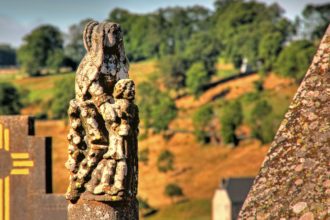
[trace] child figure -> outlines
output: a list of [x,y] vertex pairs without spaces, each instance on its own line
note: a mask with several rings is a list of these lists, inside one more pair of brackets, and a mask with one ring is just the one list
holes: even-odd
[[[134,103],[135,93],[135,86],[133,80],[129,79],[121,79],[116,84],[114,88],[114,104],[105,103],[100,107],[101,113],[106,122],[106,126],[109,132],[109,146],[107,151],[103,156],[103,158],[108,160],[108,164],[105,168],[110,170],[113,169],[114,164],[110,161],[116,160],[114,176],[111,177],[107,171],[103,170],[100,183],[94,190],[94,194],[99,194],[106,193],[110,195],[116,195],[125,190],[125,178],[127,175],[127,161],[129,148],[128,144],[130,143],[129,139],[132,139],[136,135],[138,123],[138,111],[137,107]],[[113,185],[110,186],[111,178],[113,178]]]

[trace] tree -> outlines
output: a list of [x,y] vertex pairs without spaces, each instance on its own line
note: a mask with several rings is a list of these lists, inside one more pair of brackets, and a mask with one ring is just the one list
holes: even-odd
[[157,160],[157,166],[159,171],[162,172],[166,172],[174,169],[174,156],[169,150],[165,150],[161,152]]
[[28,73],[33,76],[40,74],[42,69],[47,67],[54,68],[54,67],[58,68],[61,64],[60,57],[62,58],[61,54],[63,49],[63,41],[61,33],[56,27],[49,25],[43,25],[33,30],[30,34],[26,35],[23,39],[23,45],[19,48],[18,53],[18,60],[24,71]]
[[277,74],[282,75],[280,76],[290,77],[294,79],[298,82],[302,79],[306,72],[311,62],[313,57],[316,50],[315,46],[309,41],[305,40],[292,41],[287,47],[286,46],[280,54],[276,62],[276,67],[275,69]]
[[193,34],[189,39],[186,44],[184,52],[184,57],[188,62],[190,68],[194,63],[201,62],[204,66],[204,68],[208,76],[212,75],[216,72],[215,65],[218,59],[220,52],[220,42],[216,39],[211,30],[204,32],[198,32]]
[[314,4],[310,4],[306,5],[303,11],[303,16],[302,20],[303,26],[303,30],[304,34],[308,39],[313,40],[317,40],[321,39],[325,32],[327,27],[328,27],[330,19],[330,3],[327,3],[318,5]]
[[225,103],[221,110],[220,116],[221,130],[221,135],[224,142],[224,143],[229,144],[227,143],[232,143],[235,145],[237,145],[239,141],[238,138],[235,133],[237,127],[241,124],[243,119],[241,103],[237,100]]
[[267,72],[271,70],[275,67],[276,61],[282,49],[285,39],[283,35],[279,32],[274,32],[276,33],[270,33],[266,34],[261,38],[259,46],[259,58],[262,64],[261,68],[262,72]]
[[187,72],[187,76],[186,83],[187,87],[191,93],[192,94],[196,97],[197,97],[201,94],[203,90],[203,86],[204,86],[209,82],[210,78],[203,64],[204,63],[198,62],[192,65]]
[[251,112],[251,116],[249,122],[250,125],[252,129],[252,135],[258,139],[263,143],[269,143],[273,138],[275,134],[277,127],[277,122],[276,122],[274,114],[272,112],[272,107],[266,100],[262,100],[257,102]]
[[11,66],[16,65],[16,53],[15,49],[13,49],[10,45],[4,44],[0,44],[0,66]]
[[62,119],[67,117],[67,111],[69,107],[69,104],[70,100],[74,98],[75,94],[74,85],[75,85],[73,77],[69,77],[65,79],[57,81],[55,84],[54,98],[51,102],[51,109],[52,117],[58,119]]
[[166,185],[165,190],[164,192],[166,196],[170,197],[172,200],[174,197],[178,197],[183,196],[183,192],[180,186],[174,183],[169,183],[171,184]]
[[212,106],[208,105],[207,105],[200,107],[193,115],[192,119],[194,128],[194,133],[197,141],[202,143],[206,143],[209,136],[208,132],[207,131],[207,127],[211,120],[213,116],[213,111]]
[[200,6],[195,6],[191,7],[173,7],[163,8],[151,13],[145,14],[144,15],[132,13],[124,9],[117,8],[111,11],[108,20],[114,22],[121,24],[125,36],[124,40],[128,58],[132,61],[137,61],[154,57],[160,58],[161,57],[171,55],[176,55],[180,56],[186,46],[186,42],[191,36],[194,33],[207,30],[210,26],[209,19],[211,14],[210,10]]
[[0,83],[0,114],[3,115],[7,115],[11,114],[12,115],[19,114],[21,109],[23,106],[20,100],[20,95],[18,91],[12,84],[8,83]]
[[185,85],[186,76],[186,72],[188,65],[186,60],[185,60],[181,57],[174,55],[169,55],[162,57],[158,62],[158,67],[161,73],[161,77],[167,89],[172,90],[170,89],[177,90],[183,88]]
[[264,54],[260,55],[258,47],[264,48],[265,45],[260,46],[263,37],[275,33],[281,34],[281,39],[287,40],[292,35],[294,30],[293,26],[288,20],[283,17],[283,11],[276,3],[268,6],[266,4],[254,1],[250,1],[236,0],[232,1],[220,0],[216,2],[216,10],[212,18],[214,23],[214,32],[218,40],[223,46],[221,52],[222,56],[236,64],[235,67],[239,67],[242,62],[242,59],[246,58],[252,67],[257,68],[260,58],[263,58]]
[[166,93],[161,91],[157,88],[150,82],[144,82],[139,84],[137,89],[139,94],[137,102],[139,106],[140,110],[140,118],[142,119],[145,130],[152,129],[157,133],[158,133],[167,129],[170,122],[176,117],[177,113],[177,109],[175,103],[171,97]]

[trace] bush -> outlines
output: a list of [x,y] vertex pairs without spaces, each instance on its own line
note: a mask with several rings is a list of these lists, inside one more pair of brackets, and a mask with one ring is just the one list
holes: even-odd
[[202,92],[203,86],[207,84],[208,83],[210,78],[208,75],[207,71],[206,71],[203,63],[201,62],[197,62],[192,65],[187,72],[187,76],[186,83],[187,87],[191,93],[192,94],[196,97],[198,97]]
[[169,183],[171,184],[166,185],[165,190],[164,192],[166,196],[170,197],[172,200],[174,197],[178,197],[183,196],[183,192],[181,188],[181,187],[174,183]]
[[138,196],[137,198],[139,205],[140,214],[144,217],[146,217],[156,213],[157,211],[156,209],[151,206],[150,205],[147,200],[148,199],[144,199]]
[[12,84],[8,83],[0,83],[0,114],[3,115],[9,115],[19,114],[23,106],[20,99],[20,94],[16,88]]
[[262,92],[264,89],[264,85],[262,84],[264,84],[263,80],[258,80],[253,82],[254,88],[256,92]]
[[195,136],[197,141],[203,143],[207,143],[207,141],[209,138],[209,133],[205,130],[207,130],[207,127],[213,116],[213,110],[211,106],[209,105],[205,105],[198,109],[194,114],[192,120],[193,120],[194,132]]
[[313,57],[316,50],[315,46],[310,42],[306,40],[301,40],[297,41],[291,42],[288,46],[283,49],[278,58],[276,64],[276,73],[282,76],[289,77],[294,79],[298,82],[303,78],[311,62]]
[[225,103],[225,104],[222,109],[220,117],[221,129],[221,135],[224,142],[224,143],[229,144],[227,143],[232,143],[235,145],[237,145],[239,141],[235,133],[236,128],[241,124],[243,119],[241,103],[238,101],[231,101],[233,102]]
[[157,160],[157,166],[159,171],[162,172],[166,172],[174,169],[174,156],[169,150],[165,150],[161,152]]
[[187,66],[186,61],[182,58],[178,56],[173,55],[169,55],[161,58],[158,63],[158,66],[161,73],[164,84],[167,89],[174,89],[174,90],[182,88],[185,86],[185,82]]
[[276,131],[278,123],[278,119],[275,116],[272,111],[272,107],[267,101],[263,100],[257,102],[251,112],[251,116],[249,122],[250,125],[252,129],[252,135],[263,143],[268,143],[272,141]]
[[75,96],[75,92],[74,87],[75,83],[74,82],[74,78],[69,77],[63,80],[60,80],[55,83],[54,99],[51,102],[51,110],[52,118],[58,119],[62,119],[67,117],[67,112],[69,105],[70,100],[74,98]]
[[149,160],[149,148],[145,148],[145,149],[139,151],[138,157],[139,161],[145,163],[143,164],[147,164]]
[[174,100],[166,93],[161,91],[149,82],[144,82],[138,85],[138,95],[139,93],[138,101],[138,105],[140,109],[140,117],[142,120],[146,131],[151,128],[157,133],[167,129],[170,122],[172,120],[176,117],[177,113],[177,109]]

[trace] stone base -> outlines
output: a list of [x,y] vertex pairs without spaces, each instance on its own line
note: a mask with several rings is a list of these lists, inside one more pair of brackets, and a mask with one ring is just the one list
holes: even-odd
[[68,206],[68,220],[139,220],[138,209],[138,203],[136,199],[130,201],[120,202],[114,202],[108,203],[110,202],[89,201],[80,198],[76,204],[70,203]]

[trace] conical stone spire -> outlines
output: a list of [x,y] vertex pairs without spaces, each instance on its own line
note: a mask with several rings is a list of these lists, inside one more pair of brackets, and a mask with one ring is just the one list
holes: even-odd
[[322,40],[318,50],[308,71],[298,90],[278,131],[257,177],[240,213],[239,218],[244,220],[255,219],[259,220],[266,219],[279,219],[283,220],[288,219],[306,220],[319,219],[330,219],[330,72],[329,68],[330,60],[330,26],[329,26]]

